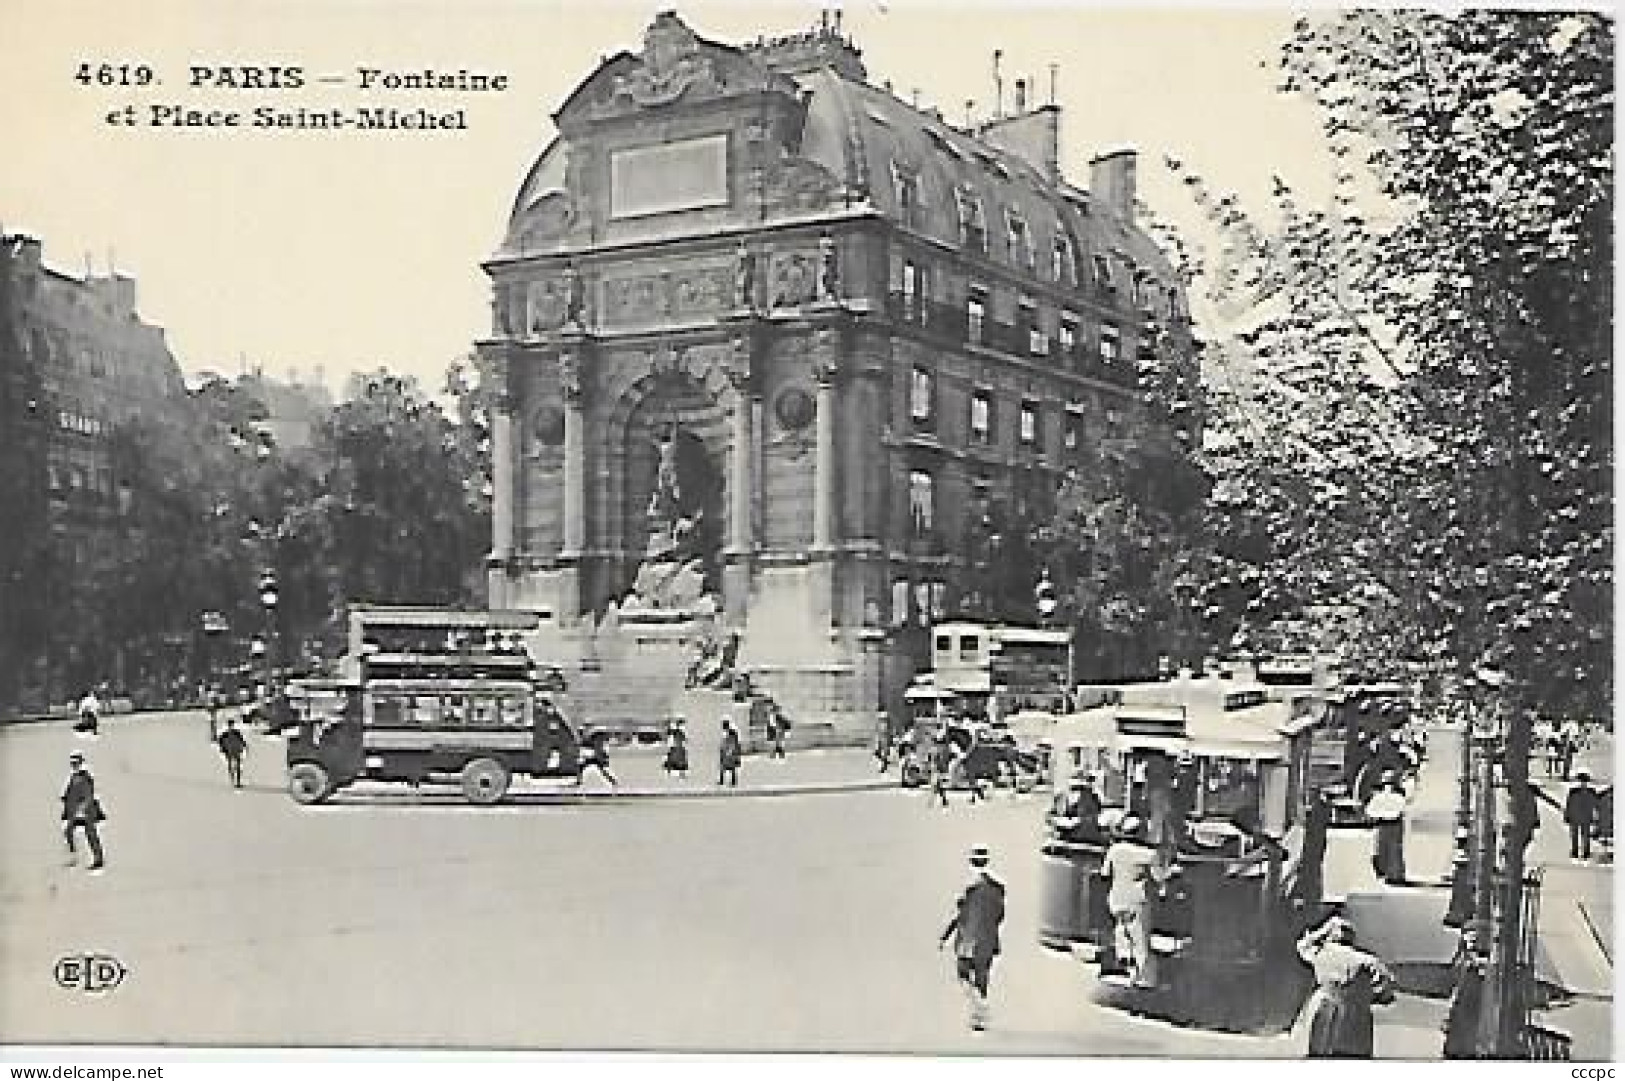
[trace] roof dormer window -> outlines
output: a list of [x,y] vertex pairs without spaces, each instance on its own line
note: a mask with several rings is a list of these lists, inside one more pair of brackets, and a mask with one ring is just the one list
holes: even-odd
[[1063,230],[1058,230],[1054,240],[1052,252],[1052,278],[1056,283],[1076,286],[1077,282],[1075,251],[1070,235]]
[[1005,217],[1009,246],[1010,258],[1013,263],[1030,271],[1035,268],[1035,253],[1030,229],[1026,220],[1018,210],[1006,208]]
[[1114,286],[1110,263],[1107,257],[1102,254],[1095,254],[1092,259],[1096,286],[1104,290],[1113,290]]
[[918,227],[921,209],[919,173],[911,167],[894,161],[891,166],[894,198],[898,209],[899,221],[906,227]]

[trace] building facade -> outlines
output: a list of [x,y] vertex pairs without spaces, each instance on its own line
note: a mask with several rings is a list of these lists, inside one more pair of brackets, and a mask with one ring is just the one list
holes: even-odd
[[86,531],[106,527],[119,513],[121,494],[110,438],[115,427],[135,419],[179,431],[187,426],[187,395],[181,371],[169,348],[162,328],[144,322],[136,310],[136,282],[118,272],[76,278],[44,265],[41,242],[32,237],[8,236],[18,323],[18,339],[44,384],[47,427],[47,465],[54,526],[70,552],[83,547]]
[[1019,83],[1013,111],[966,130],[869,82],[858,48],[834,26],[735,47],[706,41],[668,12],[648,27],[641,52],[613,55],[579,85],[554,115],[559,134],[523,179],[501,248],[485,265],[494,285],[492,334],[477,349],[498,401],[493,417],[494,533],[490,565],[491,605],[539,610],[558,628],[710,618],[740,635],[739,664],[788,707],[866,726],[922,659],[904,643],[930,621],[974,609],[979,575],[987,571],[992,507],[1042,504],[1069,470],[1091,468],[1103,445],[1147,436],[1135,366],[1144,349],[1167,349],[1189,362],[1184,301],[1168,263],[1134,223],[1135,155],[1128,150],[1096,158],[1086,191],[1061,175],[1059,105],[1030,106]]

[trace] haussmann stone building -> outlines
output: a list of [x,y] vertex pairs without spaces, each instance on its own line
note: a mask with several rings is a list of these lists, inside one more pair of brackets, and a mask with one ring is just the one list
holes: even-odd
[[983,508],[1057,485],[1068,469],[1087,468],[1099,446],[1144,429],[1135,363],[1142,347],[1189,351],[1182,296],[1166,261],[1133,222],[1136,156],[1127,150],[1095,158],[1086,191],[1062,176],[1058,104],[1033,105],[1018,83],[1012,106],[969,130],[870,81],[857,48],[835,25],[735,47],[705,40],[668,12],[649,25],[640,51],[607,58],[553,114],[559,134],[522,180],[502,245],[485,266],[494,286],[492,334],[477,346],[487,377],[500,391],[493,417],[494,534],[489,576],[491,607],[540,611],[545,629],[537,648],[590,671],[617,648],[641,655],[640,679],[661,670],[657,656],[686,656],[704,633],[739,633],[738,666],[794,716],[865,735],[919,663],[919,627],[964,610],[975,579]]

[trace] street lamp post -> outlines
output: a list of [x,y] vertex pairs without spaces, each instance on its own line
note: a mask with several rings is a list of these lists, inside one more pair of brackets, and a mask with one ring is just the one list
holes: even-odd
[[265,622],[263,634],[265,667],[265,708],[267,712],[267,723],[270,722],[269,711],[275,695],[275,673],[277,649],[276,622],[276,613],[279,600],[278,584],[274,571],[267,569],[261,574],[258,585],[260,602],[264,612]]
[[206,699],[204,704],[209,711],[212,739],[215,734],[215,704],[220,698],[219,676],[218,671],[219,645],[228,629],[228,625],[220,612],[211,610],[201,613],[201,625],[205,653],[204,672],[206,684]]

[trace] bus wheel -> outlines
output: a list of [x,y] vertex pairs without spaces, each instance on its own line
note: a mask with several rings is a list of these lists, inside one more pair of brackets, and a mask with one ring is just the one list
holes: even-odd
[[288,785],[290,794],[297,803],[307,805],[322,802],[332,794],[332,784],[327,771],[319,764],[308,762],[294,764],[289,770]]
[[461,773],[461,786],[466,799],[473,804],[490,805],[499,802],[506,794],[510,781],[509,771],[500,761],[486,756],[467,762]]

